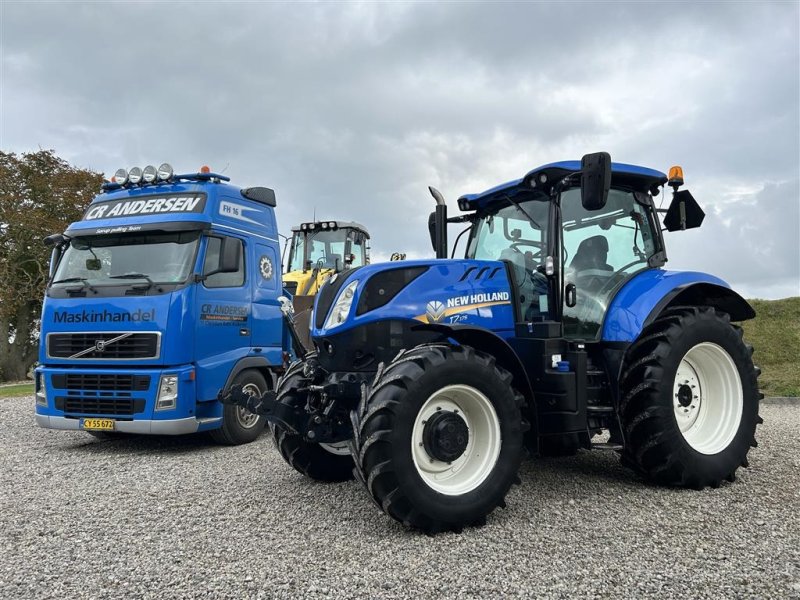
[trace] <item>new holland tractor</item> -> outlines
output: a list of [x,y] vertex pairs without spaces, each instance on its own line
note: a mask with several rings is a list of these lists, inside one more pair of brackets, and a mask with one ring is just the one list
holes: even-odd
[[[437,206],[429,221],[436,259],[368,265],[331,277],[316,296],[311,335],[314,350],[288,368],[274,391],[255,399],[234,389],[223,401],[241,404],[271,422],[279,454],[297,471],[317,481],[342,481],[355,475],[380,509],[405,525],[431,533],[482,524],[516,482],[523,455],[567,454],[592,448],[617,449],[624,464],[656,484],[700,489],[734,480],[755,441],[760,396],[751,351],[734,322],[754,318],[753,308],[721,279],[704,273],[669,271],[659,212],[669,232],[699,226],[705,215],[683,185],[682,169],[674,166],[669,175],[641,166],[613,163],[606,152],[535,168],[522,178],[457,200],[463,215],[448,218],[444,198],[431,187]],[[465,259],[447,259],[447,223],[467,223],[469,234]],[[674,191],[668,210],[659,210],[653,201],[668,183]]]

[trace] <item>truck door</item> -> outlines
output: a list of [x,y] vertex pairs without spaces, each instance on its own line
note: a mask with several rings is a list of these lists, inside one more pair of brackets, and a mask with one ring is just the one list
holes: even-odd
[[[195,356],[198,367],[197,380],[198,400],[213,400],[224,384],[235,362],[249,353],[251,332],[251,292],[247,275],[247,244],[239,238],[212,234],[205,237],[205,252],[202,269],[204,280],[197,285],[196,300],[197,327]],[[213,272],[218,269],[220,253],[223,243],[231,243],[240,245],[239,268],[234,272]]]
[[280,351],[282,347],[282,316],[277,299],[281,290],[281,275],[277,258],[277,245],[269,245],[259,243],[255,245],[255,258],[257,265],[254,271],[252,315],[252,347],[260,349],[272,364],[281,364],[280,352],[274,357],[268,356],[271,351]]

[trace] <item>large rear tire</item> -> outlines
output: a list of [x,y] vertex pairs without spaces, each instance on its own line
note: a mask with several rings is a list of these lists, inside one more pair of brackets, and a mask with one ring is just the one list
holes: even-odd
[[[309,442],[300,435],[289,431],[279,425],[271,424],[275,444],[279,453],[290,466],[300,473],[312,479],[323,482],[339,482],[353,479],[353,464],[347,443],[333,445]],[[303,370],[305,362],[297,360],[279,380],[277,388],[277,400],[289,406],[306,406],[306,396],[297,390],[304,385]]]
[[[242,407],[226,404],[223,409],[223,422],[221,427],[210,432],[212,439],[219,444],[230,445],[239,445],[252,442],[260,436],[266,425],[266,421],[263,416],[259,416],[251,413]],[[245,393],[261,397],[268,389],[266,381],[259,371],[251,370],[246,370],[237,375],[231,385],[242,385]]]
[[357,475],[374,501],[386,514],[407,526],[431,533],[485,523],[486,516],[498,506],[505,506],[505,497],[512,484],[520,482],[517,474],[523,455],[523,436],[526,426],[521,414],[524,398],[512,388],[512,375],[496,365],[493,357],[466,346],[423,345],[401,353],[383,370],[379,371],[372,386],[352,416],[356,433],[352,446]]
[[747,457],[750,447],[756,446],[755,435],[756,426],[763,421],[758,414],[760,395],[757,385],[758,370],[752,363],[752,348],[743,341],[741,328],[732,325],[728,315],[707,307],[671,308],[643,331],[639,339],[629,348],[621,381],[621,417],[626,443],[622,461],[644,476],[660,484],[701,489],[707,486],[718,487],[723,480],[734,481],[738,466],[748,466]]

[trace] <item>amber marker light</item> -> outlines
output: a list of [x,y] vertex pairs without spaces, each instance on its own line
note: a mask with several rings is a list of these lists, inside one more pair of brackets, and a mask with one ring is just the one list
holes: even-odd
[[211,172],[210,166],[204,165],[200,168],[200,173],[205,174],[207,174]]
[[672,187],[676,188],[684,184],[684,179],[682,167],[676,165],[671,167],[669,171],[668,180],[668,184]]

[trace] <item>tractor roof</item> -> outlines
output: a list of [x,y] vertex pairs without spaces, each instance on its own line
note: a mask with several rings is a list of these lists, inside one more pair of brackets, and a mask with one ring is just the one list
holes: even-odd
[[[578,160],[557,162],[544,165],[530,171],[522,178],[501,184],[483,192],[475,194],[467,194],[460,197],[458,201],[460,210],[473,210],[483,208],[496,201],[508,196],[513,196],[521,192],[538,192],[548,193],[551,186],[568,174],[580,171],[582,163]],[[667,182],[667,176],[662,172],[641,166],[612,162],[612,186],[628,187],[637,190],[651,192]]]

